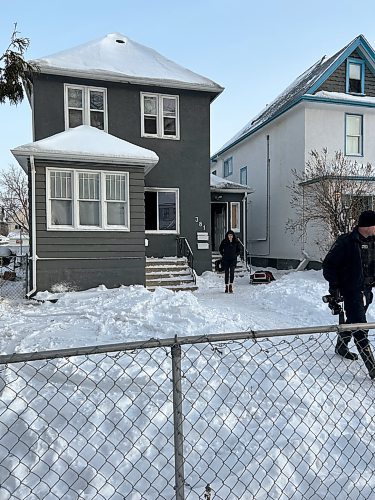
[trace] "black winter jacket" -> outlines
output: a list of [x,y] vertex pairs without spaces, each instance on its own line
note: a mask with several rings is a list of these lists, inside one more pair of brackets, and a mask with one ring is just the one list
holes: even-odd
[[241,250],[239,241],[235,238],[234,238],[231,243],[228,238],[225,238],[221,243],[219,249],[219,251],[222,256],[222,260],[225,261],[236,261],[238,256],[240,255],[240,250]]
[[351,233],[344,234],[338,237],[326,256],[323,262],[323,276],[329,283],[330,289],[339,289],[343,293],[349,293],[353,291],[363,291],[364,287],[364,276],[362,266],[360,243],[360,236],[356,227]]

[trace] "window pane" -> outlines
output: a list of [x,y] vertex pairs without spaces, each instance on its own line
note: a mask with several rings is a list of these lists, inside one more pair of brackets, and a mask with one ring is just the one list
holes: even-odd
[[360,80],[361,78],[361,65],[353,63],[350,63],[349,66],[349,78],[352,79]]
[[104,130],[104,113],[99,111],[91,111],[90,114],[90,125],[97,128],[101,130]]
[[79,204],[79,224],[83,226],[100,226],[100,218],[99,213],[100,203],[96,201],[80,201]]
[[347,137],[346,152],[346,154],[359,154],[361,153],[360,148],[360,138],[356,137]]
[[124,203],[111,202],[107,204],[107,224],[112,225],[125,226],[126,220],[126,207]]
[[176,114],[176,100],[171,98],[164,98],[163,101],[163,115],[166,116],[175,116]]
[[126,179],[125,175],[111,174],[106,175],[106,200],[126,201]]
[[81,108],[83,107],[83,94],[82,89],[76,89],[68,88],[68,107]]
[[349,82],[349,92],[357,93],[361,93],[362,91],[361,81],[360,80],[350,79]]
[[157,134],[157,122],[156,117],[145,117],[144,120],[144,129],[145,133],[150,134]]
[[144,113],[146,114],[157,115],[157,98],[155,97],[144,96]]
[[61,171],[61,172],[55,171],[57,172],[50,172],[50,198],[72,198],[71,187],[71,172],[65,172]]
[[104,93],[100,91],[90,91],[90,109],[93,110],[104,110]]
[[51,200],[51,225],[65,225],[72,226],[72,201],[66,200]]
[[158,192],[159,216],[159,230],[176,230],[176,193],[172,192]]
[[240,183],[244,185],[247,185],[247,167],[245,167],[240,170]]
[[88,200],[99,200],[99,189],[100,183],[99,174],[93,173],[79,173],[79,199]]
[[157,192],[145,191],[145,230],[156,230],[157,228]]
[[168,135],[175,136],[176,134],[176,120],[173,118],[164,118],[164,135]]
[[360,135],[361,133],[361,117],[359,116],[347,116],[347,134],[350,135]]
[[238,204],[231,204],[231,225],[232,229],[239,229],[239,215],[238,210],[239,208]]
[[83,124],[83,112],[80,110],[69,109],[69,128],[73,128],[79,126]]

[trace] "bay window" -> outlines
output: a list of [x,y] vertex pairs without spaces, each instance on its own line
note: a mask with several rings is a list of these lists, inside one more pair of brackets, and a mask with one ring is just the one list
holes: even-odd
[[101,171],[79,171],[73,170],[47,169],[47,223],[48,229],[74,230],[129,230],[129,212],[128,173]]

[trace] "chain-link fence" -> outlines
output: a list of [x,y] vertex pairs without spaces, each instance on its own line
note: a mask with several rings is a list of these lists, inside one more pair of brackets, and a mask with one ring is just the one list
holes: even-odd
[[28,272],[28,255],[23,255],[21,256],[15,256],[10,259],[0,257],[0,300],[3,299],[23,299],[27,292],[28,282],[27,284]]
[[375,386],[360,361],[348,361],[334,354],[335,335],[330,327],[270,332],[252,332],[159,340],[48,352],[0,356],[0,500],[53,500],[192,499],[283,499],[375,499],[375,410],[374,406]]

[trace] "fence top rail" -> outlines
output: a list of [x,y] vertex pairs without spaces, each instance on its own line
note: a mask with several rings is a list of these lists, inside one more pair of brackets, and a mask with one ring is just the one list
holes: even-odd
[[160,339],[153,338],[143,341],[100,345],[34,352],[24,353],[15,353],[0,355],[0,366],[4,364],[31,361],[43,360],[78,356],[109,353],[111,352],[132,351],[162,347],[172,347],[178,345],[210,343],[242,340],[267,338],[298,335],[308,335],[322,333],[339,332],[366,329],[364,330],[375,329],[375,323],[358,323],[354,324],[341,324],[295,328],[277,329],[257,331],[251,330],[240,332],[208,334]]

